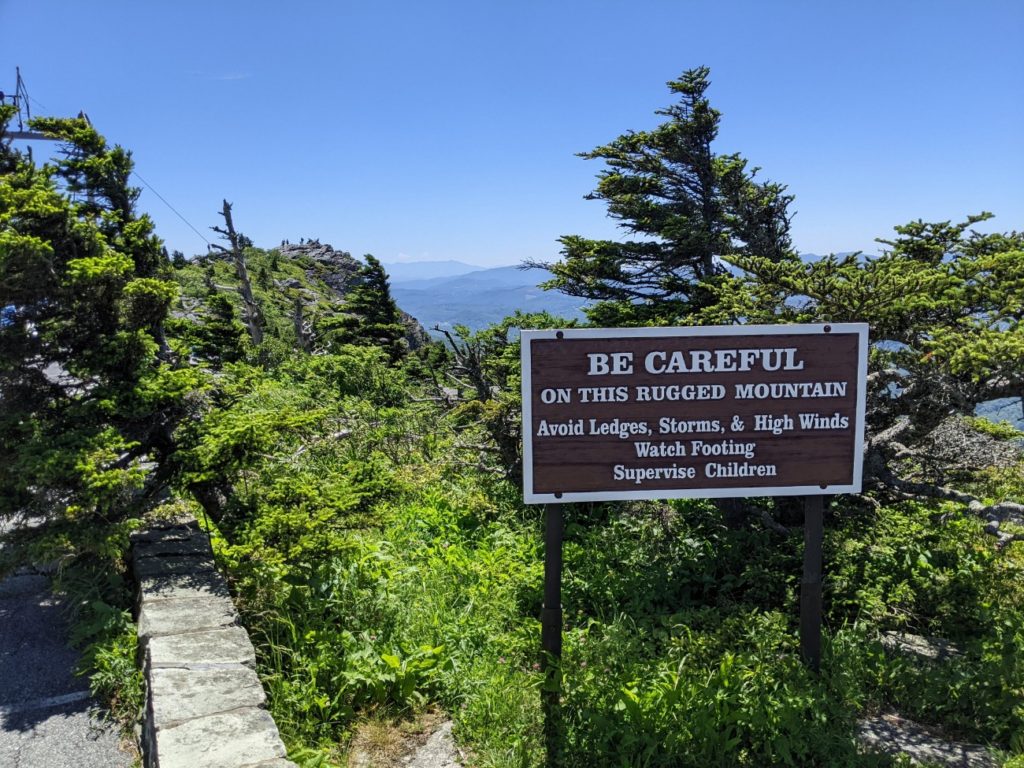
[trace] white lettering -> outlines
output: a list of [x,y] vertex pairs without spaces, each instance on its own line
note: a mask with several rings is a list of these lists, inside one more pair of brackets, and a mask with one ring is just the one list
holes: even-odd
[[[804,369],[804,361],[796,359],[797,348],[727,349],[677,351],[670,352],[658,350],[647,353],[644,359],[644,369],[651,374],[673,374],[748,371],[758,365],[766,371],[795,371]],[[602,357],[600,373],[615,372],[614,367],[610,370],[605,356],[590,355],[591,358]],[[592,358],[591,373],[595,370]],[[632,372],[632,364],[630,360],[630,372]]]
[[777,475],[776,464],[750,464],[735,462],[730,462],[726,464],[710,463],[705,466],[705,475],[709,478],[765,477],[773,477]]
[[696,469],[692,467],[680,467],[675,464],[665,467],[628,467],[618,463],[613,468],[613,479],[620,481],[631,481],[636,485],[640,485],[646,481],[694,479],[696,475]]
[[609,355],[601,353],[588,353],[587,356],[590,362],[588,375],[604,375],[609,373],[610,369],[608,363]]
[[[660,374],[664,372],[665,368],[664,361],[666,357],[666,353],[663,351],[652,351],[645,358],[645,370],[653,374]],[[655,363],[656,360],[661,361],[659,365]]]
[[541,400],[544,404],[563,403],[571,403],[571,389],[565,388],[554,389],[550,388],[544,388],[540,394]]
[[841,415],[837,412],[830,416],[826,416],[821,414],[799,414],[801,428],[807,430],[823,430],[846,429],[849,425],[849,417]]
[[735,384],[735,398],[740,399],[785,399],[845,397],[847,390],[847,382],[841,381],[827,381],[825,382],[784,382],[741,384]]
[[624,375],[633,373],[633,352],[615,352],[610,354],[598,353],[587,353],[589,364],[588,375]]
[[659,420],[659,434],[666,434],[711,433],[720,433],[724,431],[719,420],[678,420],[674,418],[664,417]]
[[584,424],[583,419],[576,419],[565,422],[549,422],[543,419],[539,422],[536,435],[539,437],[555,437],[582,436],[584,433]]
[[589,435],[614,435],[623,440],[632,435],[651,435],[650,426],[645,422],[633,422],[616,419],[606,422],[591,418],[589,422]]

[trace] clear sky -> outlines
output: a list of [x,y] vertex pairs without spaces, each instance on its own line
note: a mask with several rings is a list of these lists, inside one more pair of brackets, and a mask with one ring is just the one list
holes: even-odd
[[[312,236],[359,255],[370,251],[384,261],[456,259],[489,266],[558,257],[558,235],[616,236],[600,202],[583,200],[601,166],[574,156],[624,132],[656,126],[654,110],[672,101],[664,83],[694,65],[712,67],[710,99],[723,114],[717,152],[739,152],[795,195],[794,243],[802,252],[877,250],[873,240],[910,219],[946,220],[986,209],[998,215],[988,229],[1024,229],[1024,4],[1018,0],[844,2],[647,0],[317,2],[105,0],[97,3],[42,0],[0,0],[0,89],[13,90],[16,64],[27,82],[35,114],[74,115],[83,109],[102,133],[132,150],[141,176],[208,239],[223,197],[234,203],[236,226],[261,246]],[[205,242],[147,189],[140,201],[169,247],[191,254],[206,251]]]

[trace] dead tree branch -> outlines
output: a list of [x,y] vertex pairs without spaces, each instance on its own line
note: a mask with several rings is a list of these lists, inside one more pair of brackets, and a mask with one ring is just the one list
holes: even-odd
[[239,281],[239,292],[243,300],[244,312],[244,320],[247,327],[253,344],[258,347],[263,342],[265,321],[259,306],[254,297],[244,255],[244,249],[247,239],[235,230],[231,214],[232,206],[224,199],[221,214],[225,221],[225,228],[211,227],[213,231],[221,235],[229,243],[230,249],[215,244],[211,247],[227,255],[232,259]]

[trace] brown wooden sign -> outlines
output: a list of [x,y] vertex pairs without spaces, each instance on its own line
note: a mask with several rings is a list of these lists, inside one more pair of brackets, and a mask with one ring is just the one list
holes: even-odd
[[867,324],[800,325],[522,331],[524,470],[524,498],[527,503],[665,498],[835,494],[861,491],[867,347]]

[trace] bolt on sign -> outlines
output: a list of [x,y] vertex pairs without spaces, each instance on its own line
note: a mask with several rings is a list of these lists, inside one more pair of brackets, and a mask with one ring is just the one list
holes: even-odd
[[524,500],[528,503],[700,497],[728,497],[856,493],[861,490],[867,359],[867,324],[866,323],[668,328],[539,330],[522,332],[522,381],[524,453]]

